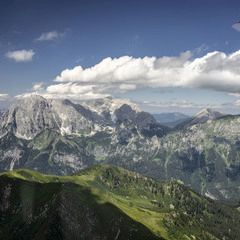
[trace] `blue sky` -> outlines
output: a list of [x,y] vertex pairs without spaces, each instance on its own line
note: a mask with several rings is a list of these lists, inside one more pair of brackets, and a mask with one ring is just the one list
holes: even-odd
[[[231,26],[240,20],[240,2],[232,0],[144,0],[119,1],[111,0],[100,1],[82,0],[0,0],[0,94],[9,94],[8,100],[17,95],[32,92],[35,83],[41,83],[37,91],[46,93],[48,87],[56,84],[67,84],[69,90],[69,78],[62,77],[58,83],[53,80],[66,69],[72,69],[79,65],[84,69],[96,65],[104,59],[109,57],[118,59],[123,56],[131,56],[135,59],[142,59],[146,56],[160,58],[164,56],[175,57],[186,51],[190,51],[191,55],[186,61],[192,61],[214,51],[218,51],[227,55],[240,50],[240,28],[235,29]],[[144,109],[152,112],[167,111],[179,111],[191,114],[208,105],[229,112],[240,112],[238,101],[238,80],[239,75],[234,72],[235,78],[230,80],[237,84],[235,89],[232,83],[230,89],[220,89],[213,84],[186,83],[182,84],[145,83],[131,80],[130,82],[122,81],[121,86],[112,84],[111,89],[106,89],[107,83],[95,84],[103,79],[95,78],[87,83],[75,78],[73,82],[80,86],[94,86],[90,91],[95,91],[96,88],[104,88],[100,91],[86,96],[98,96],[111,94],[116,97],[129,98],[139,103]],[[65,91],[59,90],[68,97],[73,95],[68,93],[65,86]],[[77,94],[84,96],[85,90],[80,89]],[[54,88],[55,97],[59,88]],[[169,77],[160,81],[170,81]],[[231,72],[232,65],[226,69]],[[33,55],[26,55],[31,50]],[[208,82],[213,78],[202,80]],[[229,81],[225,77],[223,81]],[[238,63],[237,59],[234,64]]]

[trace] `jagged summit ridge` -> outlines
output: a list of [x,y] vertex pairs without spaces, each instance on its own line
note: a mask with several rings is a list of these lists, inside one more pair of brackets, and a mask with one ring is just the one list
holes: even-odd
[[201,110],[200,110],[195,116],[181,123],[176,126],[176,129],[179,129],[191,127],[197,124],[202,124],[207,122],[210,121],[216,120],[222,117],[226,116],[226,114],[222,113],[210,108],[205,108]]
[[210,120],[212,120],[216,119],[225,115],[225,114],[214,110],[210,108],[207,108],[203,109],[195,115],[195,118],[206,118]]
[[210,108],[206,108],[204,109],[203,109],[196,114],[192,120],[191,120],[189,125],[199,124],[200,123],[204,123],[210,120],[215,120],[221,117],[225,116],[226,115],[222,113],[214,110]]
[[[116,124],[119,124],[128,119],[130,120],[132,124],[142,128],[149,124],[156,123],[155,119],[150,114],[141,112],[137,105],[130,102],[129,100],[115,99],[110,98],[100,99],[79,104],[75,104],[69,100],[51,99],[45,99],[44,97],[37,95],[30,95],[20,99],[13,104],[3,115],[0,122],[0,136],[4,136],[7,132],[12,131],[15,135],[17,137],[24,139],[32,139],[44,130],[49,129],[57,131],[64,135],[90,135],[103,130],[111,130]],[[142,123],[140,125],[139,117]]]
[[133,111],[137,112],[141,112],[141,111],[137,104],[134,103],[127,99],[115,99],[111,97],[108,97],[104,98],[92,100],[87,101],[82,103],[83,106],[90,109],[90,110],[95,112],[101,115],[105,115],[108,113],[112,120],[116,119],[115,112],[116,110],[120,108],[124,105],[128,105]]

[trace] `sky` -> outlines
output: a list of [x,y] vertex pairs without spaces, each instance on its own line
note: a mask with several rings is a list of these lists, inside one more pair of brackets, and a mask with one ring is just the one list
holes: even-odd
[[240,113],[240,22],[240,1],[226,0],[103,0],[0,0],[0,106],[4,107],[10,102],[30,94],[39,94],[49,98],[68,98],[74,101],[79,101],[110,96],[118,98],[126,98],[138,103],[143,110],[156,113],[161,112],[180,112],[191,114],[198,112],[201,108],[210,107],[223,112],[234,113]]

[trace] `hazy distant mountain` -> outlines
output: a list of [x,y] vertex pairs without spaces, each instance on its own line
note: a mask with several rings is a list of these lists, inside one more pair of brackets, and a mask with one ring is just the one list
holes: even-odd
[[172,128],[186,120],[191,118],[191,117],[182,113],[176,112],[169,113],[165,112],[167,113],[163,113],[153,114],[153,115],[158,122],[164,125]]
[[234,202],[238,202],[240,194],[239,184],[240,178],[240,116],[226,116],[209,110],[203,111],[192,119],[175,128],[170,130],[158,123],[154,117],[150,114],[139,110],[136,105],[127,101],[108,98],[77,104],[67,100],[48,100],[38,96],[33,96],[18,101],[5,112],[0,122],[0,171],[19,168],[28,168],[46,173],[62,175],[71,174],[97,163],[108,163],[126,168],[161,180],[178,179],[202,194],[215,199]]
[[219,118],[225,115],[226,115],[226,114],[216,111],[212,110],[214,109],[207,108],[205,109],[204,109],[197,113],[194,118],[197,123],[201,123],[205,122],[209,120],[214,120]]
[[208,240],[213,239],[224,239],[229,240],[238,239],[240,232],[239,226],[240,222],[240,212],[236,209],[223,205],[201,196],[176,181],[161,183],[126,170],[105,165],[99,165],[73,176],[63,177],[49,176],[26,170],[21,170],[0,174],[0,238],[5,240],[20,239],[28,240],[37,239],[79,239],[90,240],[94,239],[119,240],[146,240],[163,239],[167,240],[192,239]]
[[227,115],[227,114],[222,113],[209,108],[205,108],[207,109],[203,109],[194,116],[183,121],[177,125],[178,128],[190,126],[197,124],[204,123],[210,120],[215,120]]

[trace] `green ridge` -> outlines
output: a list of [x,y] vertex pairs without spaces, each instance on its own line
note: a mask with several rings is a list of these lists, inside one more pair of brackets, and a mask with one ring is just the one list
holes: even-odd
[[89,169],[84,170],[73,176],[58,176],[44,175],[34,171],[21,169],[0,174],[0,239],[78,239],[174,239],[178,240],[185,239],[223,239],[230,240],[237,239],[240,233],[240,212],[233,208],[215,202],[196,193],[177,182],[158,182],[133,172],[107,165],[96,165]]

